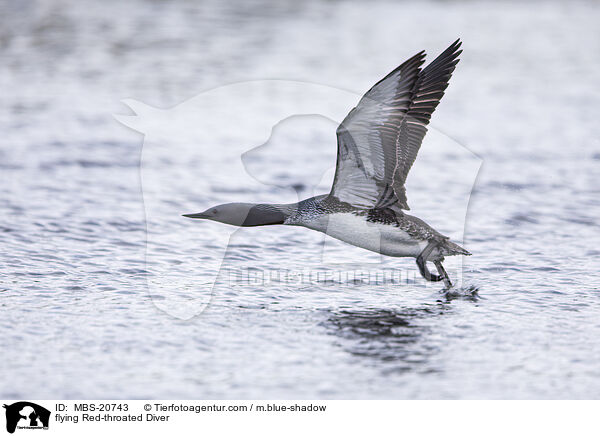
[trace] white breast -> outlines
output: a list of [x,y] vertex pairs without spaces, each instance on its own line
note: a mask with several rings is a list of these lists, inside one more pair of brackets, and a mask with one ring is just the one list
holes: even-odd
[[304,222],[300,224],[311,229],[322,232],[332,237],[353,245],[388,256],[401,257],[416,257],[427,245],[427,241],[421,241],[413,239],[406,232],[395,226],[368,222],[364,216],[360,216],[350,213],[335,213],[318,218],[309,222]]

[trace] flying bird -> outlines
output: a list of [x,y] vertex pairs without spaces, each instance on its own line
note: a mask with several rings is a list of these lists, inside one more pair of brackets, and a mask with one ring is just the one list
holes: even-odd
[[[236,226],[294,225],[306,227],[359,247],[393,257],[414,257],[421,275],[428,281],[443,281],[447,287],[453,286],[442,264],[445,256],[471,254],[420,219],[403,212],[409,209],[405,187],[407,176],[416,158],[432,115],[444,94],[452,74],[459,60],[461,41],[457,40],[423,69],[426,53],[421,51],[400,65],[372,87],[349,113],[337,129],[337,162],[333,185],[329,194],[312,197],[293,204],[230,203],[216,206],[200,213],[182,215],[190,218],[207,219]],[[434,262],[438,275],[429,271],[426,262]]]

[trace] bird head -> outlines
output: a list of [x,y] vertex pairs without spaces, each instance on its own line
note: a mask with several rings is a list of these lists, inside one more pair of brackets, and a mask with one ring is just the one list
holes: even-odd
[[236,226],[257,226],[277,224],[282,224],[288,215],[280,208],[274,205],[247,203],[228,203],[212,207],[201,213],[189,214],[183,214],[184,217],[199,219],[206,219]]

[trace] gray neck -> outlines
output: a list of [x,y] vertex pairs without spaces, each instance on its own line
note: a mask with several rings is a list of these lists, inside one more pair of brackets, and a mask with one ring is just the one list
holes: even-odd
[[262,226],[269,225],[284,224],[284,221],[297,209],[298,203],[293,203],[291,204],[256,204],[252,205],[244,221],[241,225],[245,227],[254,226]]

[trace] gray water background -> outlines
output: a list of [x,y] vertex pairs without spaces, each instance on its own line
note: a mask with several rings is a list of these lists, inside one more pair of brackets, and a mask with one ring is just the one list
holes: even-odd
[[[600,393],[600,221],[600,146],[599,4],[592,2],[421,2],[417,3],[320,1],[296,2],[21,1],[0,5],[0,132],[0,350],[0,398],[360,398],[433,399],[476,398],[598,398]],[[464,286],[478,288],[479,298],[448,298],[419,280],[405,286],[340,284],[304,287],[290,285],[218,290],[204,313],[182,321],[158,309],[148,290],[145,259],[146,227],[140,175],[141,135],[116,122],[112,114],[128,112],[119,101],[130,97],[164,109],[219,85],[255,79],[290,79],[328,85],[361,93],[407,57],[422,49],[436,54],[460,35],[466,51],[431,125],[478,155],[483,162],[468,209],[464,244],[474,255],[465,259]],[[299,268],[310,265],[309,247],[322,241],[306,229],[275,228],[251,234],[252,244],[231,247],[233,260]],[[445,233],[452,233],[441,206],[454,200],[420,186],[426,193],[407,193],[414,212]],[[279,148],[279,154],[260,154],[261,173],[276,180],[287,155]],[[260,192],[238,192],[242,197],[269,199],[270,184]],[[198,243],[198,253],[210,256],[211,248]],[[412,260],[392,260],[402,267],[413,268]],[[203,174],[189,175],[189,187]],[[335,155],[333,132],[328,146]],[[165,247],[167,257],[179,247]],[[205,194],[218,202],[219,192]]]

